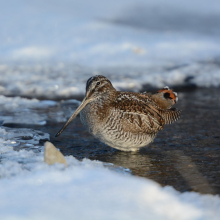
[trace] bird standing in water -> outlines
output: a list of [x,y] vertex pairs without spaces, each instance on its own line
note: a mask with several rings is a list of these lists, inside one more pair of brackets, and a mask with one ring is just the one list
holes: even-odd
[[151,142],[152,142],[158,132],[163,129],[164,125],[172,123],[180,117],[180,111],[174,108],[170,108],[178,101],[177,93],[174,92],[167,87],[165,87],[154,94],[145,93],[123,92],[117,91],[106,77],[98,75],[88,79],[86,86],[86,95],[82,102],[60,131],[56,135],[56,137],[60,135],[75,117],[80,113],[81,120],[91,134],[92,134],[102,142],[114,148],[124,151],[136,151],[140,148],[146,146]]

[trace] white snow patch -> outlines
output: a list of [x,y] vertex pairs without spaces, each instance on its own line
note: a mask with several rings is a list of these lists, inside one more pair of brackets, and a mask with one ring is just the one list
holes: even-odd
[[14,50],[13,52],[12,50],[12,56],[15,58],[20,58],[24,57],[25,58],[30,58],[28,59],[32,58],[36,59],[48,57],[52,55],[53,53],[53,51],[51,49],[43,47],[37,47],[33,46],[31,47],[26,47]]
[[58,64],[53,66],[51,65],[42,65],[10,66],[0,69],[0,73],[2,76],[0,84],[0,92],[4,95],[14,95],[50,99],[55,99],[70,98],[74,96],[84,96],[85,92],[86,82],[90,77],[98,74],[103,75],[110,79],[113,85],[116,89],[125,91],[128,90],[138,92],[144,87],[147,91],[146,84],[158,88],[162,88],[167,85],[172,88],[172,86],[180,86],[189,85],[186,83],[192,83],[200,87],[220,86],[220,70],[218,64],[211,60],[209,61],[199,62],[180,65],[170,64],[158,65],[157,67],[153,64],[147,66],[131,67],[127,66],[117,67],[99,68],[98,70],[86,68],[75,65]]
[[[15,151],[17,146],[12,147],[11,143],[14,142],[14,130],[0,128],[0,215],[1,219],[54,219],[121,219],[133,219],[178,220],[217,220],[220,215],[220,199],[218,196],[206,195],[202,195],[193,192],[179,193],[171,187],[162,187],[153,181],[112,171],[101,162],[86,159],[79,161],[71,156],[65,157],[69,166],[66,169],[64,165],[57,164],[50,166],[43,162],[43,146],[34,143],[38,150],[25,150]],[[29,133],[35,133],[37,132],[29,129]]]

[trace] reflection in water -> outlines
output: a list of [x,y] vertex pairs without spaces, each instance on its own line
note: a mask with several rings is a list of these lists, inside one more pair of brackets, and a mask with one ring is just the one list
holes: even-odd
[[176,188],[181,191],[191,190],[196,191],[203,193],[209,193],[213,194],[215,193],[205,177],[200,173],[195,164],[189,156],[184,155],[184,152],[180,150],[166,151],[165,154],[161,154],[160,152],[150,151],[143,154],[143,152],[131,152],[133,153],[117,151],[109,155],[103,155],[98,157],[99,160],[113,163],[118,166],[122,166],[130,169],[134,175],[145,177],[152,179],[158,182],[162,185],[175,185]]
[[207,180],[199,171],[196,165],[192,160],[191,157],[184,155],[184,152],[180,150],[175,150],[173,151],[169,151],[168,150],[167,155],[171,157],[174,162],[174,168],[179,172],[182,177],[193,191],[198,191],[202,193],[209,193],[214,194],[214,190],[212,188],[209,184]]

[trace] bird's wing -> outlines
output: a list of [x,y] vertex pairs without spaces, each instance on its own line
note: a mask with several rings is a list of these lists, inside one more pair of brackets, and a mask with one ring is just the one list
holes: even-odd
[[135,132],[145,132],[150,134],[154,134],[163,129],[163,125],[165,124],[165,120],[161,115],[160,111],[156,108],[152,101],[145,96],[139,96],[135,95],[132,93],[120,93],[117,98],[113,105],[113,110],[112,114],[113,117],[117,117],[116,120],[120,120],[123,127],[123,130],[128,130]]

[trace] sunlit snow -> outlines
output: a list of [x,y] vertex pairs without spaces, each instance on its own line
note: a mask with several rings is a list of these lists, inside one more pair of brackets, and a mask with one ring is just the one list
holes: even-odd
[[[220,214],[220,199],[218,196],[206,195],[202,195],[193,192],[179,193],[171,187],[162,187],[158,184],[150,180],[131,176],[127,174],[126,170],[114,171],[110,165],[99,162],[86,159],[79,161],[72,156],[65,157],[68,164],[67,168],[63,165],[57,164],[50,166],[43,162],[43,154],[44,148],[38,141],[47,138],[49,136],[29,129],[23,129],[15,131],[11,129],[0,128],[0,215],[1,219],[85,219],[164,219],[174,220],[178,219],[183,220],[217,219]],[[30,150],[23,150],[17,151],[15,143],[22,144],[24,135],[32,136],[35,141],[29,140],[37,148]]]

